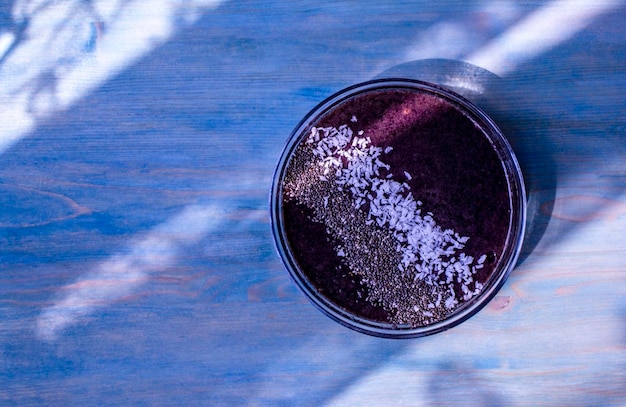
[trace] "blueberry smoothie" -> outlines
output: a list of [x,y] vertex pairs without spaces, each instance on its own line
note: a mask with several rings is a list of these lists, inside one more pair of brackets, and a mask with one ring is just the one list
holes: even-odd
[[495,274],[503,272],[503,260],[510,260],[511,235],[516,226],[516,203],[521,192],[512,187],[505,160],[494,143],[486,124],[463,108],[458,102],[428,89],[394,84],[380,86],[350,95],[323,109],[300,129],[277,183],[282,240],[300,276],[315,294],[340,312],[371,323],[409,329],[438,324],[476,302],[498,278]]

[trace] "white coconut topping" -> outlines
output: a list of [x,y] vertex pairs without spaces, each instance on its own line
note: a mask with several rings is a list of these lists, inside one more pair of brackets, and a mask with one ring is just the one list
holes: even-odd
[[[475,265],[473,257],[460,252],[470,237],[461,236],[452,229],[444,229],[438,225],[430,211],[423,215],[421,208],[422,202],[415,199],[408,184],[394,180],[389,165],[384,162],[384,155],[392,152],[392,147],[383,148],[372,145],[371,140],[360,131],[356,137],[348,124],[338,127],[314,127],[305,142],[312,144],[314,154],[319,160],[319,165],[323,167],[323,174],[334,174],[333,181],[329,181],[324,175],[319,176],[321,181],[334,183],[337,190],[350,192],[355,209],[367,208],[367,224],[375,224],[382,228],[387,228],[396,240],[396,248],[401,255],[401,260],[397,266],[400,272],[413,273],[415,279],[419,279],[432,286],[447,287],[450,297],[437,299],[437,306],[443,301],[447,309],[454,309],[461,299],[468,300],[479,293],[483,287],[479,282],[475,282],[473,277],[477,270],[483,267],[487,255],[481,255]],[[454,287],[460,287],[462,297],[458,299]],[[405,180],[412,180],[411,174],[404,171]],[[342,248],[339,256],[345,256]],[[354,115],[351,122],[356,122]]]

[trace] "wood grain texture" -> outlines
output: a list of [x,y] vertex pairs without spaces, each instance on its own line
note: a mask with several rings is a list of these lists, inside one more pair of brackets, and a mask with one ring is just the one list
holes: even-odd
[[[423,339],[394,341],[367,337],[342,327],[323,316],[296,290],[274,251],[268,216],[269,189],[274,167],[286,139],[301,117],[328,95],[410,59],[432,58],[464,59],[549,3],[493,1],[476,4],[464,2],[314,2],[302,0],[293,2],[220,2],[133,62],[70,105],[35,118],[35,126],[0,154],[0,405],[263,405],[334,406],[366,405],[441,406],[623,406],[626,399],[626,89],[626,8],[620,2],[553,48],[520,63],[499,83],[504,94],[491,109],[517,151],[528,182],[531,211],[528,236],[520,262],[497,297],[477,315],[452,330]],[[11,7],[2,6],[0,16],[16,34],[20,32]],[[173,15],[184,21],[191,6],[171,0]],[[34,53],[28,64],[34,69],[43,64]],[[137,24],[151,10],[138,7]],[[0,81],[21,79],[19,70]]]

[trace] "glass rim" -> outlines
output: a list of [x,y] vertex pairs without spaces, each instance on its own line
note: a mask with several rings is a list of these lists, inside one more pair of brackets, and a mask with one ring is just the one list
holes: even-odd
[[[438,85],[418,80],[401,78],[385,78],[372,80],[353,85],[337,92],[324,100],[308,112],[291,133],[283,149],[275,170],[270,191],[270,209],[271,225],[275,248],[293,281],[315,306],[330,318],[343,325],[356,331],[375,336],[389,338],[414,338],[441,332],[458,325],[477,313],[496,295],[515,266],[523,243],[526,219],[526,192],[521,168],[510,144],[496,124],[484,111],[467,99],[451,90]],[[305,137],[312,126],[320,117],[344,101],[366,92],[390,88],[413,90],[433,94],[451,103],[481,129],[481,133],[486,137],[497,154],[504,169],[508,189],[510,210],[509,227],[501,258],[479,294],[456,309],[443,319],[434,323],[418,327],[408,326],[399,326],[393,323],[370,320],[343,309],[319,292],[300,268],[292,252],[285,232],[282,205],[282,187],[284,175],[294,151]]]

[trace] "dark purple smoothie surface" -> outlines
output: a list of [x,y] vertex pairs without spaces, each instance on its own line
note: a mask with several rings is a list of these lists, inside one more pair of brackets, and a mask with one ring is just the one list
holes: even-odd
[[453,103],[429,92],[404,88],[386,88],[358,94],[336,105],[320,117],[306,130],[288,162],[282,186],[282,207],[286,240],[301,271],[319,293],[336,306],[363,319],[398,325],[418,327],[442,321],[480,294],[489,281],[504,250],[511,223],[511,198],[503,164],[495,149],[479,124]]

